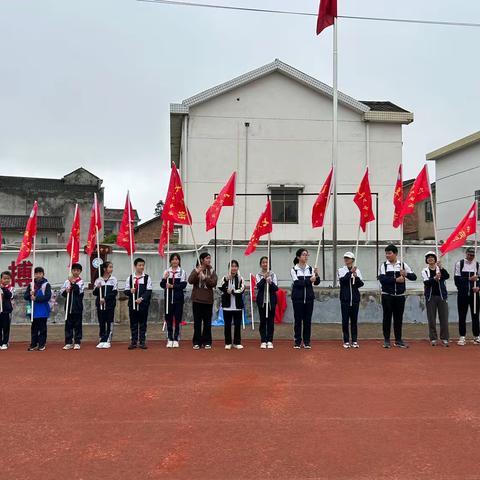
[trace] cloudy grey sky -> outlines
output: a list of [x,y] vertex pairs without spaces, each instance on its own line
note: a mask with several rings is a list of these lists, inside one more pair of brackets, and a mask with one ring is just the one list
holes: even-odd
[[[178,102],[200,91],[278,58],[331,85],[331,28],[318,38],[314,36],[315,18],[231,12],[143,3],[134,0],[0,0],[0,174],[60,177],[81,165],[105,180],[107,207],[123,207],[126,188],[131,188],[132,201],[144,221],[152,216],[155,202],[165,195],[169,154],[169,102]],[[415,112],[415,123],[404,128],[406,177],[415,175],[428,152],[460,137],[478,130],[479,85],[480,67],[478,62],[479,28],[444,27],[341,20],[339,28],[339,89],[360,100],[390,100]],[[480,22],[480,2],[473,0],[460,2],[451,0],[339,0],[339,15],[402,17]],[[317,11],[319,0],[205,0],[210,3],[310,11]]]

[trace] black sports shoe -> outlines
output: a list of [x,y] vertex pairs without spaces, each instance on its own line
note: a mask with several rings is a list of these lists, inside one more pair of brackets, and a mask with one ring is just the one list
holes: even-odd
[[400,341],[395,341],[394,346],[400,348],[409,348],[409,346],[402,341],[404,340],[398,340]]
[[390,341],[385,340],[383,344],[383,348],[389,349],[391,348],[391,344]]
[[128,348],[130,350],[136,349],[137,348],[137,344],[133,344],[133,343],[129,345]]
[[40,348],[37,346],[29,346],[27,349],[27,351],[36,351]]
[[147,345],[144,343],[140,343],[139,348],[144,350],[148,349]]

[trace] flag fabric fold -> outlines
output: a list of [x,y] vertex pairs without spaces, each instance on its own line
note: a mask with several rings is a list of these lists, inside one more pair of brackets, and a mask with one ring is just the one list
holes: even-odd
[[364,233],[365,232],[367,223],[375,220],[375,217],[372,206],[372,198],[370,185],[369,180],[369,172],[368,167],[361,182],[354,198],[354,202],[360,210],[360,227]]
[[162,219],[173,224],[191,225],[192,221],[190,213],[185,204],[183,188],[181,180],[176,166],[172,163],[170,180],[164,208],[162,214]]
[[272,218],[271,201],[268,199],[265,209],[261,214],[257,222],[256,226],[248,244],[247,248],[244,253],[245,257],[249,255],[255,251],[259,241],[261,237],[272,232]]
[[312,209],[312,228],[323,227],[324,223],[325,215],[328,205],[330,197],[333,174],[333,167],[329,173],[315,202]]
[[206,213],[206,230],[207,232],[212,229],[215,228],[221,211],[222,207],[227,206],[233,206],[235,202],[236,188],[236,172],[234,172],[228,181],[222,189],[217,197]]
[[415,180],[404,202],[401,214],[402,220],[404,216],[412,214],[414,210],[416,204],[430,197],[431,195],[430,186],[429,182],[428,177],[427,165],[425,165]]
[[90,224],[87,239],[86,250],[85,248],[86,253],[90,258],[95,250],[97,242],[97,229],[100,231],[102,227],[102,223],[101,219],[100,210],[96,194],[94,194],[94,200],[91,211],[90,220]]
[[37,233],[38,202],[35,201],[27,222],[27,223],[20,249],[17,259],[16,264],[20,264],[24,259],[28,258],[32,250],[33,246],[33,239]]
[[168,242],[169,237],[171,237],[174,231],[174,224],[171,222],[163,220],[162,225],[160,236],[158,251],[159,255],[163,257],[165,256],[165,246]]
[[71,259],[71,263],[76,263],[79,261],[80,245],[80,213],[77,204],[75,210],[74,217],[69,238],[66,249]]
[[456,228],[443,244],[441,245],[440,250],[443,255],[451,251],[461,247],[466,243],[468,236],[475,234],[477,229],[476,208],[476,203],[475,201],[468,211],[466,215],[461,221]]
[[124,248],[131,257],[136,250],[133,228],[134,222],[134,213],[130,199],[129,193],[127,193],[124,210],[119,230],[117,237],[116,244],[120,247]]
[[317,20],[316,34],[318,35],[326,28],[334,24],[335,19],[337,16],[337,0],[321,0],[320,2],[318,15]]
[[393,200],[394,210],[393,223],[393,227],[397,228],[403,224],[403,218],[402,214],[403,204],[403,176],[402,165],[400,163],[394,193]]

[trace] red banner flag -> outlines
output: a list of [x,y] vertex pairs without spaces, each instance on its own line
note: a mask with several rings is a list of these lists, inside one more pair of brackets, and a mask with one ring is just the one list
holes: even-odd
[[165,256],[165,252],[164,250],[165,246],[168,242],[174,231],[174,226],[173,222],[163,221],[161,230],[158,250],[159,254],[163,257]]
[[356,194],[354,198],[354,202],[360,210],[360,226],[363,232],[367,231],[366,230],[366,224],[371,221],[375,220],[372,205],[372,198],[370,186],[369,181],[369,172],[367,168],[364,176],[360,184]]
[[394,210],[393,223],[393,227],[396,228],[403,224],[403,218],[402,214],[403,204],[403,184],[402,165],[400,163],[394,193],[393,200]]
[[33,244],[33,239],[37,233],[37,227],[38,205],[37,201],[35,201],[32,210],[28,219],[22,242],[19,253],[17,258],[16,265],[20,264],[24,259],[28,258],[32,250]]
[[261,214],[257,222],[254,232],[253,232],[246,250],[244,254],[247,256],[255,251],[261,236],[268,234],[272,232],[272,216],[271,203],[268,199],[265,210]]
[[326,28],[334,24],[334,20],[337,16],[337,0],[320,0],[319,11],[317,21],[316,33],[318,35]]
[[191,225],[191,216],[185,204],[182,183],[176,166],[172,163],[170,180],[168,189],[164,208],[162,214],[162,220],[178,224]]
[[133,228],[135,218],[128,191],[127,195],[123,214],[119,230],[117,237],[116,244],[121,247],[126,249],[128,255],[131,257],[136,250]]
[[420,202],[430,197],[431,195],[430,186],[429,182],[428,175],[427,165],[425,165],[419,174],[412,186],[408,194],[403,206],[401,215],[403,220],[403,216],[412,214],[414,212],[415,204]]
[[217,223],[221,210],[223,206],[233,206],[235,201],[236,187],[236,172],[234,172],[228,181],[222,189],[217,197],[206,213],[206,230],[207,232],[215,227]]
[[75,208],[75,212],[70,234],[66,249],[71,259],[71,263],[77,263],[79,260],[80,235],[80,215],[78,207],[78,203]]
[[323,227],[325,214],[328,207],[330,197],[332,180],[333,174],[333,168],[332,168],[313,206],[312,211],[312,228]]
[[443,255],[464,245],[468,237],[469,236],[476,233],[477,221],[476,202],[474,202],[466,215],[441,247],[440,250]]
[[99,232],[102,227],[101,217],[100,210],[96,194],[94,194],[94,202],[92,206],[90,220],[89,232],[88,233],[86,249],[86,254],[90,257],[95,250],[97,243],[97,228]]

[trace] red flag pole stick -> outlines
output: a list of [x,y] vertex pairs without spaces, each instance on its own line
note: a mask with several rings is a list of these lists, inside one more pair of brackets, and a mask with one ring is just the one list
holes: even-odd
[[[36,233],[33,237],[33,263],[32,267],[31,288],[31,293],[34,292],[34,273],[36,261]],[[31,300],[31,321],[33,324],[34,314],[34,300]]]

